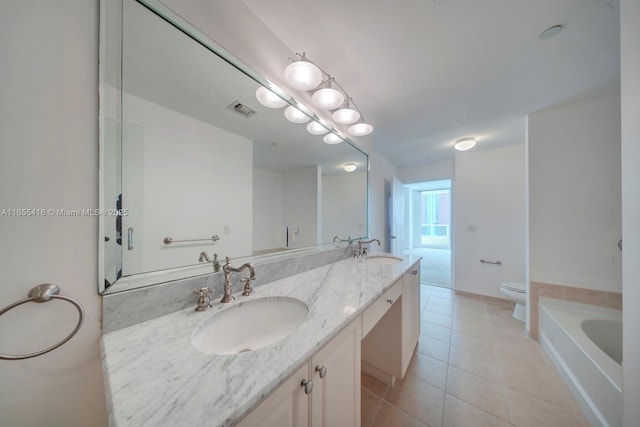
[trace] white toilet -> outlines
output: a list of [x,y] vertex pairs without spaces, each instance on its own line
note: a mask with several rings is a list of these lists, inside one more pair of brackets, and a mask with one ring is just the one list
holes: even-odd
[[526,312],[525,308],[526,304],[526,289],[524,283],[512,282],[502,282],[500,289],[500,292],[516,304],[513,313],[512,317],[518,320],[525,321]]

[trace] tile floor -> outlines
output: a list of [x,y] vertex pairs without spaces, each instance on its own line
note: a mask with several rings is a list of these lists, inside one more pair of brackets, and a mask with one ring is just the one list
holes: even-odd
[[574,399],[537,342],[526,337],[523,323],[511,318],[511,307],[502,303],[455,295],[450,289],[421,285],[421,334],[418,347],[404,379],[391,388],[382,382],[363,373],[362,378],[362,427],[481,427],[486,426],[549,427],[589,426]]

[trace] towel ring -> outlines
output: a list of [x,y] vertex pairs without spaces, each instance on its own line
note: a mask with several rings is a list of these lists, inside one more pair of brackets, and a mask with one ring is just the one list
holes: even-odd
[[71,339],[75,335],[82,325],[85,316],[83,307],[76,301],[69,297],[59,295],[60,289],[57,285],[51,284],[42,284],[31,289],[28,294],[28,298],[12,304],[0,310],[0,316],[14,308],[28,302],[34,302],[39,303],[46,302],[52,299],[61,299],[69,302],[74,305],[78,311],[79,317],[78,322],[71,333],[58,343],[43,350],[32,353],[21,355],[9,355],[0,353],[0,359],[9,360],[20,360],[39,356],[49,352],[59,347]]

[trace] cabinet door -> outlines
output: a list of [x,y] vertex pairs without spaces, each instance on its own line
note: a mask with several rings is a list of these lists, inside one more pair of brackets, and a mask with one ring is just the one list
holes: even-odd
[[309,379],[309,366],[306,362],[297,372],[270,395],[242,420],[237,426],[242,427],[309,427],[309,408],[310,400],[301,384],[303,380]]
[[356,320],[318,352],[311,360],[314,387],[311,397],[311,426],[316,427],[360,427],[360,405],[361,353],[360,349],[361,335],[361,322]]
[[415,264],[407,274],[403,278],[402,315],[402,339],[401,350],[402,354],[401,376],[403,378],[413,355],[414,350],[417,344],[420,332],[420,303],[419,264]]

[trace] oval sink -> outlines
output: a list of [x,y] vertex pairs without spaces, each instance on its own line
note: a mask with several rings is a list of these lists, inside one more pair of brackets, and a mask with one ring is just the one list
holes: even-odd
[[369,261],[387,264],[391,264],[403,262],[404,260],[401,258],[389,255],[370,255],[372,256],[367,256],[365,259]]
[[191,342],[196,349],[204,353],[221,355],[228,354],[235,354],[259,349],[275,343],[290,335],[295,330],[307,319],[309,312],[307,305],[297,299],[283,297],[279,298],[262,298],[243,302],[214,315],[201,323],[193,332]]

